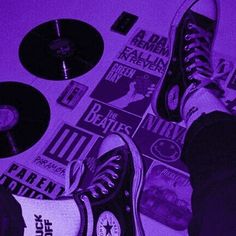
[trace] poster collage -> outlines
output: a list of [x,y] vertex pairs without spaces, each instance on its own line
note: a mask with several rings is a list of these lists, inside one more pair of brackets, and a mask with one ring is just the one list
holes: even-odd
[[[139,28],[119,52],[91,94],[87,94],[88,86],[75,81],[71,81],[57,99],[57,103],[66,108],[72,110],[79,105],[82,97],[86,95],[91,98],[91,102],[76,124],[62,124],[51,138],[42,152],[35,156],[32,163],[46,172],[54,175],[63,180],[65,176],[65,170],[68,163],[78,158],[89,158],[96,157],[103,138],[110,132],[121,132],[131,137],[139,149],[142,156],[145,170],[145,180],[140,200],[140,212],[148,217],[165,225],[175,230],[185,230],[191,217],[191,187],[187,167],[179,160],[186,132],[184,125],[168,122],[153,114],[150,108],[151,97],[152,93],[159,85],[167,66],[169,54],[167,38]],[[0,183],[11,189],[13,193],[24,196],[42,199],[55,199],[64,193],[64,185],[57,182],[17,163],[13,163],[0,177]],[[226,92],[223,101],[232,112],[236,115],[236,100],[234,96],[236,88],[236,68],[232,60],[215,52],[214,57],[215,78]]]

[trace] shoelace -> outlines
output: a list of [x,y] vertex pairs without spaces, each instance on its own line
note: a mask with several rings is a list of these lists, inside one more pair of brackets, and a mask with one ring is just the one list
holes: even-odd
[[[185,58],[185,62],[190,64],[186,67],[186,71],[190,73],[187,79],[194,80],[198,81],[197,88],[206,86],[211,83],[215,84],[219,91],[220,97],[224,94],[224,90],[220,87],[219,78],[225,76],[229,71],[220,72],[216,70],[213,71],[211,63],[211,41],[212,35],[211,33],[192,23],[188,23],[187,28],[193,32],[193,33],[185,35],[185,40],[190,42],[184,48],[187,52],[194,48]],[[205,42],[201,41],[204,40]]]
[[[98,166],[95,172],[94,177],[91,182],[89,187],[85,189],[91,192],[91,193],[94,198],[98,198],[100,196],[98,192],[99,191],[99,189],[102,194],[108,194],[109,192],[105,185],[107,184],[111,189],[115,186],[114,181],[118,178],[118,174],[114,171],[120,169],[120,165],[116,163],[122,158],[120,156],[116,155],[110,158],[103,163],[103,164]],[[65,176],[65,196],[69,196],[75,192],[81,190],[80,185],[81,179],[84,173],[85,167],[83,161],[78,160],[74,160],[67,165]],[[101,158],[100,156],[98,159]]]
[[185,51],[190,53],[184,59],[185,63],[189,63],[185,70],[191,74],[187,78],[191,80],[194,79],[198,81],[200,81],[211,78],[213,74],[213,70],[212,70],[210,58],[211,52],[211,41],[212,35],[211,33],[192,23],[188,23],[187,28],[193,33],[187,34],[185,36],[185,40],[188,42],[184,49]]

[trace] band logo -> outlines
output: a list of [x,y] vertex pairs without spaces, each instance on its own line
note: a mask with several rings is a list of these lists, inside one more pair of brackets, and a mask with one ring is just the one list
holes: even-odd
[[122,64],[118,62],[113,62],[100,82],[92,93],[91,97],[97,100],[101,101],[110,105],[134,114],[139,116],[143,116],[149,105],[151,101],[152,94],[156,88],[161,78],[150,74],[133,68],[129,66]]
[[161,77],[164,73],[167,67],[169,54],[167,38],[151,32],[141,29],[139,29],[135,34],[129,41],[127,45],[120,51],[117,57],[118,60],[126,64],[149,73],[154,74]]
[[92,138],[92,135],[86,132],[66,124],[64,124],[57,133],[51,142],[46,149],[43,154],[47,157],[51,158],[65,165],[66,165],[71,161],[78,158],[80,156],[81,156],[84,150],[88,145]]
[[141,124],[134,136],[134,140],[141,152],[143,154],[154,159],[159,160],[168,164],[174,167],[182,170],[187,171],[186,166],[180,161],[180,157],[185,135],[185,128],[173,123],[164,120],[156,116],[149,114],[147,115]]
[[109,133],[112,132],[119,132],[124,133],[131,136],[134,132],[141,120],[142,119],[138,117],[127,113],[109,106],[96,101],[92,101],[92,102],[77,124],[78,126],[82,128],[90,131],[104,137],[105,136]]

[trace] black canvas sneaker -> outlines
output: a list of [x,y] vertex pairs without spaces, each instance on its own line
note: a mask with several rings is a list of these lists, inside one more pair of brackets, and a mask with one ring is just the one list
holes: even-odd
[[162,82],[160,88],[154,94],[152,100],[152,107],[154,112],[158,115],[167,120],[178,122],[182,120],[181,112],[181,108],[189,94],[201,87],[204,87],[219,91],[219,95],[223,92],[216,82],[214,82],[214,74],[212,68],[211,54],[217,26],[218,10],[216,0],[186,0],[178,10],[172,22],[169,34],[169,38],[170,60]]
[[[81,217],[81,227],[78,235],[82,236],[86,236],[90,235],[95,236],[139,236],[144,235],[138,211],[138,205],[139,195],[143,180],[143,169],[140,155],[135,145],[129,137],[122,134],[111,134],[104,139],[101,145],[98,158],[92,160],[74,163],[70,164],[67,170],[67,177],[71,176],[70,179],[71,184],[67,185],[66,190],[68,195],[72,193],[80,211]],[[76,185],[79,185],[80,188],[76,190]]]

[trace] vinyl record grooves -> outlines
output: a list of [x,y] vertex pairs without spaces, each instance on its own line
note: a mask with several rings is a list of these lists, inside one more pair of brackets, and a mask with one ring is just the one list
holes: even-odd
[[50,80],[64,80],[73,78],[84,74],[91,70],[99,61],[103,53],[104,45],[102,37],[96,29],[87,23],[78,20],[68,19],[59,19],[57,20],[53,20],[42,24],[32,29],[23,39],[20,45],[19,52],[20,61],[27,70],[38,77]]
[[50,109],[47,101],[43,95],[39,91],[32,87],[28,85],[22,83],[14,82],[1,82],[0,85],[0,158],[3,158],[15,155],[24,151],[28,149],[36,143],[42,137],[46,130],[48,126],[50,119]]

